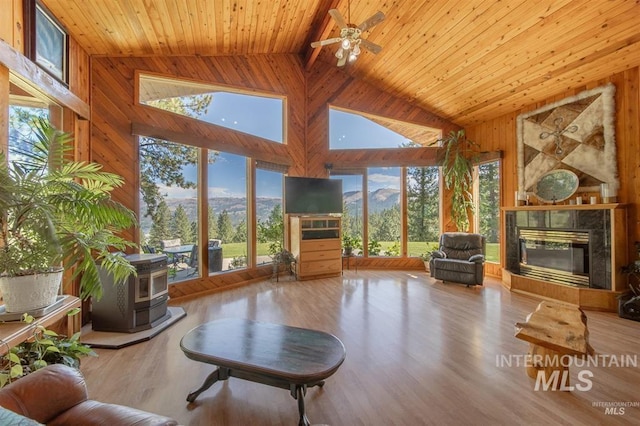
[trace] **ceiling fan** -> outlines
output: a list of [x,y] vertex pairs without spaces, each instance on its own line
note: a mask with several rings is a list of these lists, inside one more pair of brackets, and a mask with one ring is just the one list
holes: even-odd
[[[338,58],[337,66],[342,68],[348,61],[353,63],[361,52],[361,47],[375,54],[379,53],[382,49],[382,47],[365,39],[360,38],[361,34],[379,23],[385,19],[385,15],[380,11],[375,14],[357,26],[346,21],[337,9],[330,9],[329,14],[341,29],[339,37],[332,38],[324,40],[312,42],[311,47],[315,48],[340,42],[340,46],[334,55]],[[350,20],[350,0],[348,4],[347,19]]]

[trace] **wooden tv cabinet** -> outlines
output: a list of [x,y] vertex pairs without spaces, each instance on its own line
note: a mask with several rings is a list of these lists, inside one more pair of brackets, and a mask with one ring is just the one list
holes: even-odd
[[302,280],[327,277],[340,276],[342,271],[341,242],[341,218],[332,216],[290,216],[290,246],[292,254],[296,257],[296,274],[298,279]]

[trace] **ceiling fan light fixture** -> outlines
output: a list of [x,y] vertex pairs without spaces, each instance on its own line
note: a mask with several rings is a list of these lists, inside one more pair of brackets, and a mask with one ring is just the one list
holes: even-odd
[[341,47],[336,51],[335,56],[336,58],[341,59],[342,59],[344,55],[344,51],[342,47]]
[[352,51],[356,56],[360,54],[361,52],[360,48],[360,44],[359,41],[356,43],[355,43]]
[[351,42],[348,38],[344,38],[341,43],[342,49],[349,50],[351,47]]

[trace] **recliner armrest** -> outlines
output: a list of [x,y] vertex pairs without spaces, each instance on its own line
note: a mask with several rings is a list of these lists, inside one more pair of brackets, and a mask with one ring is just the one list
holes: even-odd
[[469,258],[469,262],[482,263],[485,261],[485,256],[481,254],[478,254],[474,255]]
[[431,257],[434,258],[443,258],[441,259],[447,258],[447,256],[445,252],[438,250],[436,250],[431,253]]

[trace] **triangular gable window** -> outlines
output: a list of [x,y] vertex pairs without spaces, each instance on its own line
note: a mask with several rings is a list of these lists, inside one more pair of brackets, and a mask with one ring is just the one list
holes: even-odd
[[256,136],[278,143],[284,143],[284,98],[253,93],[205,84],[144,74],[139,75],[139,102],[146,105],[183,115],[227,128]]
[[428,146],[441,137],[441,130],[406,122],[359,112],[329,107],[330,149],[364,149],[387,148],[398,148]]

